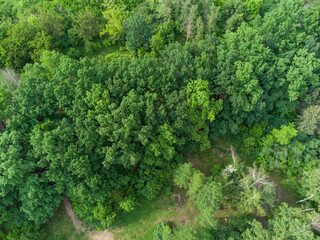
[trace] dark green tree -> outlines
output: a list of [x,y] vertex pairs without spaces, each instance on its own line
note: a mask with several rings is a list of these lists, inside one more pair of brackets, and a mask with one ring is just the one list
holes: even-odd
[[137,51],[138,49],[143,48],[146,50],[148,50],[150,42],[151,36],[151,29],[147,24],[143,17],[142,17],[138,15],[133,15],[126,20],[125,25],[126,44],[129,50],[133,51]]

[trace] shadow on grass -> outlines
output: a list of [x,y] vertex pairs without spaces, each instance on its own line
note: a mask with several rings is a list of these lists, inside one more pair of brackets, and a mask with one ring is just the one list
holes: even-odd
[[88,240],[84,233],[78,234],[77,235],[76,230],[73,225],[70,219],[65,210],[63,203],[61,203],[59,207],[56,211],[54,215],[45,226],[47,234],[47,236],[46,240]]

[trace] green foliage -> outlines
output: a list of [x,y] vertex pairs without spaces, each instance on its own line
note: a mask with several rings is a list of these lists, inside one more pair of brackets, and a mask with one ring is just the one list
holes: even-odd
[[302,49],[297,52],[297,54],[294,58],[293,62],[287,74],[287,80],[289,81],[288,92],[289,97],[290,101],[296,100],[300,97],[304,97],[310,91],[319,85],[319,78],[317,73],[318,71],[319,60],[314,57],[315,53],[308,53],[307,49]]
[[[275,142],[276,142],[282,145],[288,145],[293,137],[297,136],[297,132],[299,132],[294,128],[294,124],[292,123],[288,124],[290,125],[284,125],[279,129],[273,129],[271,132],[271,134],[275,140]],[[268,145],[269,144],[261,143],[264,145]]]
[[101,35],[108,34],[108,36],[112,39],[110,40],[114,43],[119,40],[120,40],[123,34],[124,30],[124,17],[121,11],[115,9],[111,9],[104,12],[103,13],[104,17],[107,21],[107,23],[104,30],[99,34]]
[[196,196],[196,202],[197,206],[200,211],[199,221],[204,225],[213,226],[214,226],[214,213],[219,209],[222,202],[222,188],[221,184],[211,180],[210,180],[205,183],[205,184],[203,188]]
[[104,203],[100,203],[92,210],[94,222],[95,221],[96,221],[98,225],[97,228],[98,230],[102,230],[110,226],[113,222],[116,216],[116,212],[113,210],[112,203],[109,201]]
[[238,209],[243,213],[262,214],[266,214],[262,206],[266,204],[272,207],[274,204],[276,195],[275,188],[273,182],[269,181],[266,173],[262,170],[255,167],[248,169],[248,174],[245,174],[243,178],[241,179],[239,184],[241,189],[241,194],[238,205]]
[[62,199],[62,196],[51,186],[46,182],[44,180],[38,179],[38,176],[29,177],[29,178],[26,182],[24,187],[20,191],[22,204],[20,210],[28,215],[29,219],[37,224],[43,224],[53,215],[54,211],[58,206]]
[[166,224],[166,223],[162,221],[162,222],[156,225],[154,230],[153,233],[153,240],[168,240],[171,233],[171,231],[170,226]]
[[177,230],[176,228],[170,239],[174,239],[181,240],[186,239],[195,240],[199,239],[198,236],[197,231],[190,223],[186,223],[188,224],[178,226]]
[[74,21],[74,28],[77,32],[80,38],[81,38],[85,41],[90,41],[97,36],[98,36],[100,28],[99,27],[99,19],[95,12],[94,12],[87,7],[83,10],[79,11],[75,17]]
[[320,203],[320,193],[319,182],[320,174],[319,176],[320,170],[320,169],[316,168],[314,169],[308,170],[304,172],[303,177],[301,180],[301,191],[302,195],[309,199],[318,203]]
[[275,214],[274,218],[269,221],[268,229],[267,230],[262,227],[261,223],[255,220],[249,224],[252,226],[246,230],[242,235],[243,239],[301,239],[316,239],[316,238],[311,230],[306,218],[302,215],[306,214],[299,209],[288,207],[287,203],[283,203],[278,209]]
[[10,102],[11,97],[12,97],[10,93],[6,91],[1,88],[0,89],[0,121],[2,124],[3,126],[3,123],[6,119],[8,116],[7,112],[6,110],[10,103],[9,100]]
[[[319,110],[319,68],[320,6],[317,1],[285,0],[235,0],[195,1],[165,0],[146,2],[139,0],[70,0],[36,1],[0,0],[0,93],[0,196],[0,223],[9,230],[10,239],[32,239],[30,226],[45,223],[53,214],[63,196],[68,196],[74,204],[75,211],[81,220],[100,229],[111,226],[120,212],[125,216],[135,209],[141,196],[153,200],[172,178],[175,184],[185,189],[200,211],[199,221],[204,227],[194,228],[190,225],[169,228],[164,222],[157,226],[154,235],[156,239],[240,239],[240,234],[245,239],[313,239],[309,225],[310,214],[282,205],[269,222],[269,227],[265,230],[258,222],[232,223],[223,227],[216,224],[214,214],[222,204],[230,204],[242,214],[267,214],[265,206],[272,207],[275,201],[275,188],[262,167],[270,171],[276,169],[298,177],[302,195],[314,204],[319,202],[318,186],[320,143],[318,130]],[[231,134],[235,137],[242,131],[243,162],[230,147],[234,163],[225,162],[212,168],[212,178],[208,179],[190,163],[179,165],[187,152],[208,149],[218,136]],[[251,157],[260,167],[250,166]],[[131,53],[124,51],[123,39]],[[14,70],[22,74],[22,82]],[[300,112],[301,116],[293,123]]]
[[176,185],[182,188],[187,189],[188,189],[190,179],[193,174],[194,170],[192,167],[192,163],[186,163],[179,165],[174,174],[174,178],[173,180]]
[[269,134],[262,138],[261,147],[258,153],[257,162],[262,165],[270,169],[280,169],[290,175],[293,174],[301,175],[304,169],[306,170],[318,165],[317,156],[317,149],[320,143],[318,139],[314,138],[303,138],[302,136],[298,136],[298,131],[294,127],[293,123],[281,126],[281,129],[273,129]]
[[271,239],[271,237],[269,231],[263,228],[262,224],[256,220],[249,222],[250,226],[250,228],[248,228],[242,235],[243,240],[244,239],[253,240],[260,240]]
[[198,170],[195,170],[192,175],[190,179],[189,187],[188,190],[187,195],[190,196],[191,199],[195,199],[200,190],[203,188],[204,183],[205,179],[205,175]]
[[157,34],[153,35],[150,41],[150,48],[151,48],[153,52],[158,53],[162,50],[164,49],[165,45],[165,40],[162,38],[160,33],[158,32]]
[[247,3],[247,10],[250,15],[257,16],[259,14],[262,3],[263,5],[263,0],[248,0]]
[[314,105],[305,109],[300,117],[298,125],[298,127],[297,127],[300,131],[305,132],[311,135],[312,135],[316,132],[318,135],[318,124],[320,120],[320,106],[318,105]]
[[45,232],[43,228],[42,229],[40,225],[35,225],[37,226],[31,226],[15,227],[11,228],[6,237],[7,238],[1,238],[4,240],[33,240],[44,239],[47,237]]
[[129,50],[136,52],[139,48],[143,48],[146,50],[148,50],[150,42],[151,36],[151,29],[147,24],[145,20],[141,16],[137,15],[133,15],[126,20],[125,23],[126,44]]
[[215,165],[211,170],[211,176],[213,176],[213,177],[220,174],[223,169],[224,168],[220,165]]
[[222,110],[222,105],[223,101],[220,99],[217,101],[212,100],[213,95],[210,91],[208,87],[208,82],[200,79],[195,81],[190,82],[187,87],[187,102],[189,110],[190,121],[194,124],[194,130],[192,134],[192,138],[197,142],[199,142],[200,146],[200,150],[205,150],[210,147],[210,143],[208,137],[209,128],[206,122],[208,120],[212,122],[217,114]]
[[30,46],[30,42],[33,41],[36,33],[35,28],[31,25],[25,22],[21,21],[9,29],[7,33],[8,37],[1,41],[0,48],[0,59],[3,65],[4,65],[10,69],[19,69],[23,67],[26,63],[31,62],[31,54],[33,51],[32,47]]
[[56,39],[60,37],[64,34],[65,28],[65,20],[63,16],[51,11],[41,8],[43,9],[40,9],[39,15],[37,19],[37,24],[41,30],[52,36]]
[[128,196],[126,197],[119,202],[119,205],[122,210],[126,212],[130,212],[134,210],[137,206],[138,205],[136,199],[132,196]]
[[269,221],[270,225],[271,234],[273,239],[289,239],[287,238],[296,239],[314,239],[314,235],[310,228],[310,227],[306,220],[303,216],[304,213],[299,209],[290,207],[284,202],[279,208],[275,215],[273,219]]
[[163,50],[167,44],[173,42],[174,40],[175,33],[174,32],[173,25],[170,21],[169,23],[165,23],[158,26],[156,30],[156,32],[152,37],[150,41],[150,46],[153,52],[159,54],[161,50]]

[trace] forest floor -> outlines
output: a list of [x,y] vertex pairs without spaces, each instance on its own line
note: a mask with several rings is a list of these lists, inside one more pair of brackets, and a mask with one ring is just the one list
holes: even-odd
[[[164,189],[155,200],[141,200],[140,207],[131,212],[119,216],[111,230],[99,231],[92,231],[85,226],[76,216],[68,199],[65,198],[53,218],[47,225],[47,230],[49,234],[48,240],[139,240],[147,240],[152,239],[153,232],[155,225],[163,221],[172,226],[177,226],[188,222],[196,226],[195,218],[200,214],[193,204],[186,195],[185,191],[171,185],[172,192],[168,195]],[[226,165],[232,162],[231,145],[237,148],[237,143],[230,137],[219,138],[211,149],[201,152],[190,153],[186,155],[186,161],[192,163],[194,167],[200,170],[208,176],[210,176],[212,168],[216,165]],[[278,172],[271,172],[270,179],[276,183],[277,200],[276,203],[285,202],[294,207],[298,199],[296,192],[295,179],[284,178],[282,174]],[[235,212],[229,205],[223,203],[223,207],[215,213],[215,218],[224,219]],[[267,220],[265,216],[259,216],[256,218],[266,226]],[[240,156],[245,161],[247,156]]]
[[172,226],[175,226],[189,222],[194,225],[194,219],[199,213],[196,208],[193,207],[192,202],[189,201],[185,194],[185,192],[180,189],[173,189],[173,193],[168,197],[163,190],[160,196],[153,200],[143,200],[138,208],[131,212],[119,217],[116,222],[114,228],[114,235],[115,239],[128,240],[148,240],[152,239],[154,226],[162,221],[164,221]]

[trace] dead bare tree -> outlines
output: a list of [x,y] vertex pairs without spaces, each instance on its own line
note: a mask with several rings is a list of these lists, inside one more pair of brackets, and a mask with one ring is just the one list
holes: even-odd
[[235,151],[233,146],[231,144],[230,147],[231,155],[233,160],[234,166],[236,164],[236,160],[237,160]]
[[20,76],[16,71],[11,69],[6,68],[1,70],[0,71],[0,87],[7,89],[11,91],[15,90],[18,86],[20,82]]

